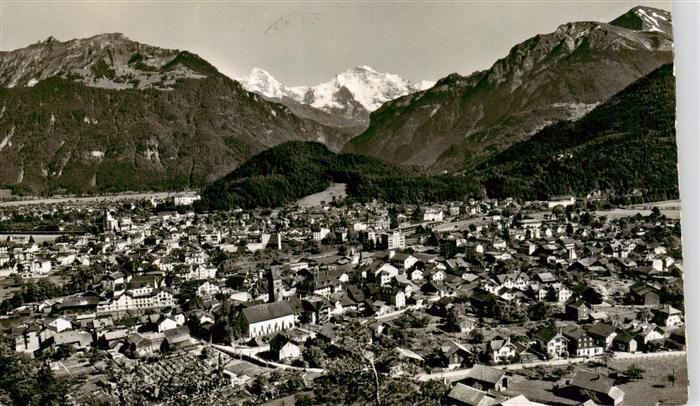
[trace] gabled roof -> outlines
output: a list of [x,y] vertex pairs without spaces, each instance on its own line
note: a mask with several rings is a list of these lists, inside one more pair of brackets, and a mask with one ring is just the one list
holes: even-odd
[[598,373],[584,370],[579,370],[573,378],[571,385],[583,389],[590,390],[594,392],[608,395],[613,387],[614,385],[614,379],[608,377]]
[[503,338],[499,336],[496,337],[490,341],[489,345],[491,349],[491,350],[496,351],[507,345],[513,346],[513,345],[508,338]]
[[82,345],[88,344],[92,341],[92,337],[90,333],[85,331],[73,330],[67,330],[62,332],[57,333],[53,336],[54,344],[58,345],[63,344],[70,344],[78,342]]
[[521,394],[521,395],[516,396],[507,400],[501,402],[500,405],[503,406],[546,406],[542,403],[539,403],[531,401]]
[[624,343],[628,343],[634,340],[635,340],[633,335],[629,333],[625,332],[620,332],[622,333],[617,334],[614,339],[615,342]]
[[670,305],[666,304],[662,308],[653,310],[653,312],[658,314],[661,315],[671,315],[679,314],[683,313],[679,310],[675,308]]
[[560,334],[559,331],[553,328],[545,328],[540,330],[535,333],[535,338],[539,339],[546,343],[547,343],[553,339],[558,335]]
[[401,253],[397,253],[391,258],[391,262],[398,261],[404,261],[410,257],[411,257],[411,254]]
[[538,273],[537,276],[541,282],[542,281],[544,283],[555,282],[557,279],[549,272],[541,272],[543,273]]
[[179,342],[186,340],[190,338],[190,331],[188,326],[184,325],[173,329],[167,330],[163,334],[170,343]]
[[336,330],[336,326],[335,326],[331,323],[327,323],[321,327],[318,333],[320,335],[321,335],[326,338],[331,339],[335,338],[338,334]]
[[397,347],[395,350],[397,354],[400,358],[406,358],[411,359],[422,362],[424,361],[423,357],[411,350]]
[[567,307],[579,308],[583,307],[581,306],[589,307],[587,302],[581,298],[576,298],[578,299],[570,299],[566,304]]
[[275,351],[278,351],[288,343],[291,343],[298,346],[298,343],[286,334],[279,333],[270,340],[270,348]]
[[242,314],[246,321],[250,324],[274,319],[294,314],[291,305],[285,301],[281,301],[279,302],[267,303],[254,306],[243,309]]
[[489,383],[494,384],[501,380],[506,373],[506,371],[498,368],[495,368],[480,364],[476,364],[468,373],[467,377],[475,380]]
[[570,326],[566,326],[562,332],[564,336],[575,340],[579,340],[587,336],[588,335],[586,331],[584,329],[577,325],[572,325]]
[[614,333],[616,329],[612,325],[604,323],[596,323],[591,326],[588,330],[590,334],[596,335],[602,337],[607,337]]
[[448,394],[448,398],[453,399],[468,405],[475,406],[488,406],[497,404],[496,400],[492,398],[482,391],[460,383],[457,383]]
[[472,354],[472,351],[471,351],[463,345],[459,343],[452,340],[449,340],[448,344],[447,345],[442,347],[442,350],[444,354],[449,356],[457,352],[460,352]]

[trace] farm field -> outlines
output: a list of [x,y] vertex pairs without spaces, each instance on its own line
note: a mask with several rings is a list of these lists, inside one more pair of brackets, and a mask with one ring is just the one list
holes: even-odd
[[[619,371],[623,371],[633,364],[638,366],[645,370],[642,379],[620,385],[621,389],[625,392],[624,405],[633,406],[658,405],[687,405],[687,391],[688,383],[687,360],[684,354],[665,358],[632,359],[628,360],[611,360],[610,365]],[[676,380],[675,385],[669,380],[668,376],[675,373]]]

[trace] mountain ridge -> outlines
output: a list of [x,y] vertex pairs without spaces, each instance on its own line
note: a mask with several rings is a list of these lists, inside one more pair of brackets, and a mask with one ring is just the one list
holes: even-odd
[[673,199],[678,197],[677,151],[675,139],[675,81],[672,64],[666,64],[631,84],[579,120],[553,124],[543,129],[528,140],[515,144],[481,164],[477,168],[488,195],[495,198],[512,197],[529,200],[544,199],[554,195],[575,194],[579,196],[598,191],[628,204],[641,201]]
[[[498,60],[488,69],[465,76],[453,74],[441,79],[431,89],[404,96],[387,103],[371,114],[369,129],[348,141],[342,151],[381,157],[395,163],[421,166],[436,172],[468,169],[516,142],[524,140],[548,124],[577,118],[631,83],[660,66],[672,62],[672,32],[635,30],[607,23],[585,21],[561,24],[552,33],[536,35],[514,46],[506,56]],[[661,9],[635,8],[626,14],[642,9],[666,17],[670,31],[671,15]]]
[[227,77],[202,58],[188,51],[168,50],[132,41],[121,34],[102,34],[92,37],[61,42],[53,38],[17,50],[0,53],[0,160],[8,164],[0,166],[0,184],[11,187],[18,193],[48,194],[110,192],[128,190],[167,190],[201,186],[227,173],[254,154],[282,142],[294,140],[320,141],[337,150],[343,145],[347,135],[308,119],[299,118],[288,108],[247,91],[237,82]]

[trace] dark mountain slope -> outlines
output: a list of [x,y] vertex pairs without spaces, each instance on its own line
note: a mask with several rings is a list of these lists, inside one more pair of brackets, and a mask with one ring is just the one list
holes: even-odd
[[675,83],[672,65],[664,65],[626,88],[579,120],[572,122],[562,122],[546,127],[528,140],[514,145],[478,167],[489,197],[516,197],[526,199],[543,199],[553,195],[569,194],[584,195],[596,190],[630,199],[647,200],[674,198],[678,196],[677,154],[674,125],[675,119]]
[[172,190],[203,185],[226,174],[250,156],[274,145],[291,140],[311,140],[323,142],[337,150],[348,136],[315,122],[297,117],[285,106],[263,100],[260,96],[247,92],[236,82],[219,73],[215,68],[195,54],[152,47],[131,41],[117,33],[81,40],[74,40],[62,43],[52,39],[20,50],[0,54],[0,82],[7,86],[0,89],[0,185],[7,185],[18,191],[47,194],[69,192],[75,193],[135,190]]

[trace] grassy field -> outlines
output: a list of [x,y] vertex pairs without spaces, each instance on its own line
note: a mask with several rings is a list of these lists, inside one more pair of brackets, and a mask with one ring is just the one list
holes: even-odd
[[334,196],[337,199],[343,199],[346,195],[346,184],[342,183],[334,183],[324,191],[307,196],[298,200],[297,203],[300,207],[309,207],[320,206],[322,201],[328,203],[332,201]]
[[[607,376],[614,370],[618,371],[619,377],[616,384],[625,393],[624,400],[620,406],[626,406],[683,405],[687,404],[687,389],[688,385],[687,362],[684,355],[673,355],[675,356],[638,359],[610,359],[605,365],[599,361],[573,367],[538,367],[539,371],[532,368],[516,372],[510,382],[506,394],[512,396],[523,394],[531,400],[552,404],[569,405],[578,403],[559,394],[554,390],[555,386],[573,378],[577,371],[582,369],[597,372]],[[622,376],[627,369],[633,364],[644,370],[640,379],[636,381],[625,382]],[[552,376],[555,370],[566,370],[560,381],[550,381],[542,380],[543,373],[547,376]],[[674,385],[669,379],[669,375],[674,375],[676,380]]]
[[[600,210],[595,212],[596,216],[605,216],[609,219],[617,219],[625,217],[630,217],[634,216],[639,213],[643,216],[647,216],[651,214],[651,209],[620,208],[616,208],[609,210]],[[679,219],[681,215],[681,211],[675,209],[669,210],[661,209],[660,213],[665,216],[669,219]]]
[[[623,384],[619,386],[625,393],[624,405],[634,406],[657,405],[687,405],[687,397],[688,378],[687,369],[687,361],[685,356],[672,356],[674,357],[627,360],[611,360],[609,365],[619,371],[623,371],[633,364],[638,366],[645,370],[643,378],[638,381]],[[676,380],[675,385],[669,381],[668,376],[675,373]]]

